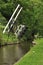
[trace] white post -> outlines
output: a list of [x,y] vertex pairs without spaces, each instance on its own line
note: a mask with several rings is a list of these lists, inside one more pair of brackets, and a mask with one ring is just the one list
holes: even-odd
[[[14,19],[13,23],[11,24],[10,28],[12,28],[12,27],[14,23],[17,19],[20,13],[23,8],[22,6]],[[10,30],[10,29],[8,29],[8,33]]]
[[20,6],[20,4],[18,4],[17,8],[15,10],[12,15],[5,28],[3,31],[3,35],[4,34],[9,25],[9,24],[14,16],[16,12]]

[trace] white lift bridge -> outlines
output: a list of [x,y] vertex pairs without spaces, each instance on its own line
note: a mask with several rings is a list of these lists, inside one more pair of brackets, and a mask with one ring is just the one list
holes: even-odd
[[[3,31],[3,34],[5,34],[6,31],[7,29],[7,32],[9,32],[16,21],[21,11],[22,11],[23,7],[20,7],[20,4],[18,4],[18,5],[13,13],[9,21],[8,22]],[[25,25],[19,25],[16,31],[15,31],[15,34],[16,36],[20,36],[21,32],[25,30]],[[17,15],[15,16],[15,19],[14,16],[17,13]],[[10,28],[8,28],[9,27],[9,24],[10,24]],[[18,11],[18,9],[20,10]],[[18,11],[18,12],[17,12]],[[13,21],[12,21],[13,20]],[[11,24],[10,23],[11,23]]]

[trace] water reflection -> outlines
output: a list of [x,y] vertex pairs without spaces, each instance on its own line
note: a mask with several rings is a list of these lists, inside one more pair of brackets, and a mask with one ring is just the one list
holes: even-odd
[[2,48],[0,48],[0,65],[12,65],[17,61],[28,51],[29,51],[30,47],[30,44],[28,43],[22,43],[20,44],[12,45],[6,46]]

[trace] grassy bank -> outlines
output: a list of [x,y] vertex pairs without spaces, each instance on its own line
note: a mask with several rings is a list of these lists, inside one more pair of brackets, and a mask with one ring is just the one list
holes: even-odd
[[37,42],[36,46],[33,47],[30,51],[31,52],[28,52],[23,58],[22,57],[20,61],[19,61],[15,64],[13,65],[43,65],[43,38],[39,39],[37,39],[36,42]]
[[[7,33],[3,34],[3,29],[6,27],[0,24],[0,38],[1,44],[10,43],[15,43],[17,40],[16,36],[13,34],[12,33],[8,34]],[[9,35],[9,36],[8,37],[8,35]]]

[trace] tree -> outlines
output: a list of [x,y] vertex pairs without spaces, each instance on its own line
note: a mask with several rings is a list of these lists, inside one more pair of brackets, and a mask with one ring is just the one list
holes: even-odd
[[[37,1],[31,0],[10,0],[9,2],[5,3],[2,5],[1,6],[0,11],[4,17],[5,17],[8,21],[11,16],[13,12],[18,4],[18,3],[21,4],[22,8],[23,6],[23,9],[21,13],[18,18],[18,20],[17,20],[19,24],[25,24],[28,28],[28,32],[27,32],[25,37],[28,37],[29,39],[33,38],[35,34],[40,33],[42,36],[43,30],[42,31],[41,29],[43,28],[43,2],[40,0],[35,0]],[[41,30],[41,32],[39,31]]]

